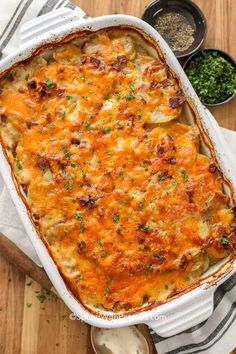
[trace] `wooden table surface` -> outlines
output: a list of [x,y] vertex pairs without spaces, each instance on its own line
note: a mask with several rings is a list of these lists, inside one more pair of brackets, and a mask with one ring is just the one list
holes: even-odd
[[[54,295],[46,293],[37,283],[33,282],[14,267],[9,264],[4,258],[0,258],[0,354],[72,354],[93,354],[89,339],[89,326],[83,323],[69,319],[70,312],[62,302]],[[236,59],[236,52],[235,39],[236,21],[235,0],[194,0],[203,11],[208,21],[208,33],[205,46],[220,48],[228,52]],[[114,13],[124,13],[141,17],[144,7],[151,1],[145,0],[78,0],[74,2],[86,11],[91,17]],[[211,110],[221,126],[236,130],[236,99],[228,104]]]

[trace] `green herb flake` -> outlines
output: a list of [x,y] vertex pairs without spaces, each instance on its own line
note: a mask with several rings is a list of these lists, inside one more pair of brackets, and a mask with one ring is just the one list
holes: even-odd
[[54,85],[52,81],[47,77],[45,77],[45,82],[48,88],[52,88]]
[[229,243],[228,239],[224,237],[221,237],[219,240],[222,245],[228,245]]
[[103,134],[105,135],[110,133],[111,132],[111,128],[107,127],[104,127],[102,130]]
[[81,212],[77,211],[75,213],[75,218],[79,220],[83,220],[83,216],[82,216]]
[[113,222],[116,223],[119,221],[120,217],[118,213],[114,214],[113,218]]
[[44,303],[44,302],[46,298],[46,296],[42,294],[39,294],[36,296],[38,300],[42,303]]
[[105,293],[107,294],[111,294],[109,293],[111,292],[109,287],[106,287],[105,289]]
[[26,305],[29,309],[32,305],[32,303],[27,303]]
[[22,170],[23,168],[21,163],[20,162],[18,158],[15,162],[16,167],[18,170]]
[[29,76],[28,72],[25,76],[25,80],[28,81],[29,77]]
[[189,179],[189,178],[185,170],[184,170],[182,171],[181,172],[181,177],[182,177],[184,181],[188,181]]
[[184,279],[185,282],[189,282],[190,281],[190,277],[188,276],[187,275]]
[[144,201],[141,201],[137,204],[141,207],[143,207],[145,203]]
[[134,83],[129,83],[129,86],[132,92],[133,91],[135,90],[135,86]]
[[97,240],[97,243],[101,246],[102,246],[102,242],[99,238],[99,240]]
[[117,99],[120,99],[120,95],[119,92],[115,92],[114,95]]
[[69,95],[67,95],[65,96],[67,100],[72,100],[73,98],[73,96]]
[[104,250],[101,254],[101,257],[104,258],[108,255],[107,254]]
[[147,264],[146,267],[148,271],[148,272],[152,273],[154,271],[153,267],[149,264]]
[[131,92],[127,94],[126,97],[127,100],[130,101],[134,99],[135,99],[135,97],[133,93]]

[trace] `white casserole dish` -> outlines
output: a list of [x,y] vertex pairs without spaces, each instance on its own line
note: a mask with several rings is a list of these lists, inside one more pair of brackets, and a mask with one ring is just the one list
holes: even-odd
[[[48,275],[59,295],[74,314],[89,324],[99,327],[110,328],[126,326],[139,323],[146,323],[158,334],[165,337],[176,334],[205,320],[210,316],[213,310],[213,300],[214,292],[218,286],[236,270],[236,260],[223,261],[210,269],[198,285],[163,304],[155,308],[138,310],[130,315],[108,317],[105,312],[97,315],[90,313],[68,290],[56,266],[43,242],[36,232],[31,222],[24,204],[17,192],[11,173],[10,167],[1,148],[0,153],[0,169],[5,182],[28,234]],[[80,31],[95,31],[105,28],[121,26],[127,26],[137,30],[153,43],[157,45],[164,56],[167,64],[176,75],[179,80],[180,85],[194,112],[200,129],[205,137],[205,148],[207,153],[209,145],[216,158],[218,165],[232,188],[231,190],[226,186],[225,190],[233,201],[235,200],[236,178],[236,166],[232,154],[222,136],[217,124],[200,102],[178,61],[164,40],[153,28],[143,21],[134,17],[123,15],[111,15],[87,20],[83,10],[60,9],[31,21],[23,26],[21,33],[21,44],[18,50],[0,62],[0,74],[16,63],[30,57],[32,53],[43,44],[57,42],[69,34]],[[187,109],[186,114],[191,122],[193,114]]]

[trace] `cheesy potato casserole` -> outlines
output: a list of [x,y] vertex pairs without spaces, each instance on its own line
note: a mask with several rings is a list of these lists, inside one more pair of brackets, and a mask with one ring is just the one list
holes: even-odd
[[182,106],[187,104],[177,81],[160,57],[151,55],[133,30],[118,30],[112,29],[84,35],[75,35],[62,43],[42,49],[31,58],[9,69],[0,80],[0,96],[1,140],[4,152],[11,166],[16,185],[38,233],[47,247],[70,290],[86,307],[124,313],[145,306],[163,301],[194,283],[215,262],[232,253],[236,243],[234,214],[236,209],[228,204],[228,198],[222,190],[222,177],[214,160],[201,153],[199,132],[196,126],[191,126],[183,119]]

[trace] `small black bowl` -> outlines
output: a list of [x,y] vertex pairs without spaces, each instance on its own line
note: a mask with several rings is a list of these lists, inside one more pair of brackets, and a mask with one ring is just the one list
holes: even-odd
[[155,28],[158,18],[162,15],[169,12],[174,12],[178,13],[182,15],[187,19],[194,30],[194,41],[188,49],[184,51],[174,51],[177,58],[182,58],[190,55],[200,48],[204,41],[206,35],[207,27],[207,23],[206,19],[204,15],[198,6],[190,0],[156,0],[149,5],[145,10],[142,17],[143,20],[148,23]]
[[[186,70],[192,61],[199,55],[204,52],[216,52],[218,53],[230,63],[232,64],[236,71],[236,62],[233,57],[230,56],[230,55],[223,51],[219,49],[211,48],[205,48],[201,50],[199,50],[193,54],[187,59],[183,65],[183,68],[185,72]],[[227,103],[236,97],[236,92],[235,92],[223,101],[216,103],[213,104],[209,103],[202,102],[204,105],[209,106],[218,106]]]

